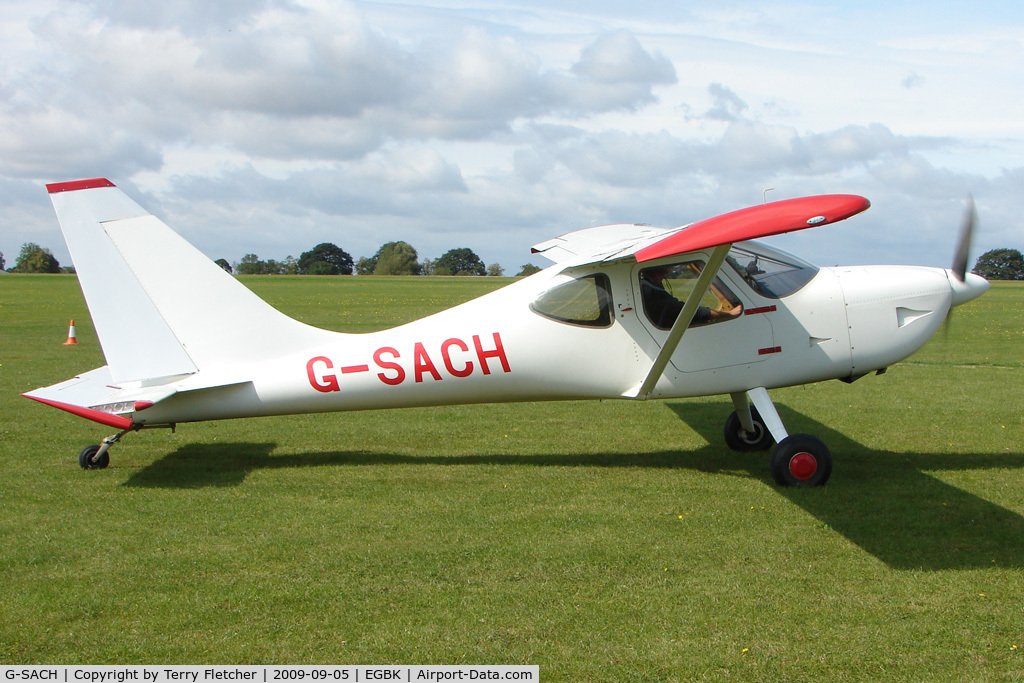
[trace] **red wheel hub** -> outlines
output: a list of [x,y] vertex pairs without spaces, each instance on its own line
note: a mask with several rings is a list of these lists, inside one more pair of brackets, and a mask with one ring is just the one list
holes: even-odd
[[812,454],[805,452],[799,452],[792,457],[789,462],[789,469],[791,474],[798,480],[806,480],[811,478],[817,471],[817,460]]

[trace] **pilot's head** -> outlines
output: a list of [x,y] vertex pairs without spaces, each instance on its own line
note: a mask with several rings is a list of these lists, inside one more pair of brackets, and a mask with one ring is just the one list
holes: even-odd
[[672,269],[672,266],[661,266],[647,269],[643,271],[643,277],[649,281],[659,284],[667,277]]

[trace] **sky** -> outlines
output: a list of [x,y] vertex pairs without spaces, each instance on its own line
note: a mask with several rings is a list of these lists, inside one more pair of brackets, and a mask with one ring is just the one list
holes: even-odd
[[1015,2],[777,2],[554,0],[395,2],[328,0],[164,0],[153,4],[126,0],[0,0],[0,249],[11,268],[23,242],[37,242],[71,265],[43,184],[105,176],[212,258],[237,262],[247,253],[280,260],[332,241],[358,259],[397,239],[414,245],[422,261],[464,246],[513,275],[523,263],[549,264],[529,247],[572,230],[613,223],[643,223],[670,228],[761,202],[814,194],[853,193],[869,197],[873,208],[845,222],[767,240],[821,265],[875,263],[950,266],[967,196],[973,196],[980,217],[972,259],[991,248],[1024,248],[1024,3]]

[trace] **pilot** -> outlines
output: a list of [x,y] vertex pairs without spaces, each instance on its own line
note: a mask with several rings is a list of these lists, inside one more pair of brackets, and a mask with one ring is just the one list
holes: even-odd
[[[675,269],[674,265],[646,269],[640,274],[641,292],[644,309],[650,320],[658,327],[664,329],[671,328],[682,309],[684,304],[665,289],[663,280]],[[712,286],[712,290],[722,303],[723,308],[713,309],[707,306],[698,306],[690,325],[701,325],[738,316],[742,307],[732,305]],[[686,264],[698,274],[700,268],[695,264]],[[729,305],[730,309],[725,309],[724,305]]]

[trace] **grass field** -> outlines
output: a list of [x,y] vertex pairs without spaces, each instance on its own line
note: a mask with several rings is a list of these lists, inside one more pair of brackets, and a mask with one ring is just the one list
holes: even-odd
[[[831,482],[818,490],[782,490],[772,484],[765,454],[734,454],[722,444],[721,427],[732,406],[727,397],[680,401],[493,405],[229,421],[132,434],[114,448],[108,470],[80,471],[76,453],[113,431],[20,398],[17,394],[104,364],[76,280],[71,276],[0,276],[0,663],[135,663],[538,664],[545,681],[1024,681],[1024,355],[1024,286],[997,283],[987,295],[958,310],[947,333],[883,376],[773,391],[789,431],[815,433],[829,443],[836,460]],[[285,312],[315,325],[346,331],[378,329],[432,312],[503,284],[498,278],[268,278],[244,282]],[[79,346],[62,346],[70,318],[77,322]]]

